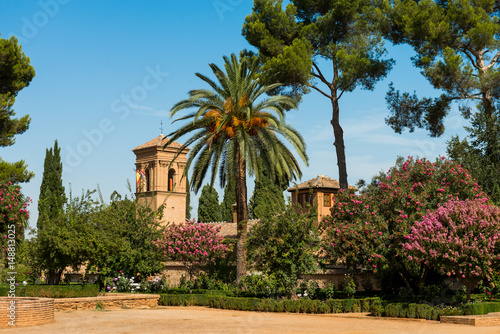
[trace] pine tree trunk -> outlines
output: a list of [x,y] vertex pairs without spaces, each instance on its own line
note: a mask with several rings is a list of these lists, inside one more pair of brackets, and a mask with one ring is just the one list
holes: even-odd
[[337,159],[337,163],[339,171],[339,181],[341,189],[348,189],[347,172],[346,168],[345,149],[343,135],[343,130],[340,125],[339,114],[339,109],[338,100],[336,95],[336,91],[332,88],[332,96],[331,100],[332,106],[332,118],[331,123],[333,130],[335,140],[334,144],[336,151]]
[[246,254],[245,245],[247,237],[247,221],[248,217],[247,206],[247,197],[246,174],[246,162],[239,149],[236,155],[237,170],[236,173],[236,182],[235,186],[236,190],[237,218],[237,246],[236,263],[237,267],[236,274],[236,282],[239,283],[246,270]]

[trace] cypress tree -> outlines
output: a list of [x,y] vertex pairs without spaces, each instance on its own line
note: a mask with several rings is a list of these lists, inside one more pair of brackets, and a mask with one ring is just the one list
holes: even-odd
[[218,195],[217,191],[208,184],[203,187],[202,192],[199,199],[198,212],[198,221],[203,222],[211,222],[220,221],[221,219],[220,209]]
[[65,223],[65,217],[64,206],[67,200],[64,187],[62,183],[62,164],[60,154],[60,149],[56,140],[53,149],[47,149],[44,164],[44,169],[38,204],[38,210],[39,214],[37,222],[37,234],[39,248],[37,252],[41,254],[49,253],[42,260],[41,264],[43,268],[48,269],[48,284],[58,284],[63,270],[69,262],[67,254],[62,255],[54,249],[62,247],[67,249],[65,241],[74,238],[74,233]]
[[285,203],[282,185],[274,183],[264,173],[259,180],[255,180],[254,192],[250,201],[250,210],[252,218],[259,219],[282,213],[285,209]]
[[46,222],[57,217],[61,214],[63,207],[67,200],[64,187],[62,181],[62,170],[63,168],[60,155],[60,149],[56,140],[53,149],[47,149],[44,164],[44,169],[38,204],[38,209],[39,215],[37,223],[38,230],[42,228]]
[[235,183],[234,179],[228,179],[224,190],[224,194],[223,201],[221,204],[221,217],[222,221],[227,221],[225,222],[233,221],[233,206],[236,202],[236,198]]

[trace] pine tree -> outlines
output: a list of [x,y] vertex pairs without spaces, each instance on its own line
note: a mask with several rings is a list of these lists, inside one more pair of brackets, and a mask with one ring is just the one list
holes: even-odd
[[64,187],[62,181],[62,170],[63,168],[60,155],[60,149],[56,140],[53,149],[47,149],[44,164],[44,169],[39,198],[38,207],[39,215],[37,223],[38,230],[39,229],[43,228],[44,224],[60,215],[67,200]]
[[223,201],[221,204],[221,217],[222,221],[227,221],[225,222],[233,221],[233,206],[236,202],[236,198],[235,183],[233,179],[228,179],[224,190],[224,194]]
[[207,184],[203,187],[202,192],[199,199],[198,212],[198,221],[203,222],[213,222],[220,221],[221,219],[219,201],[217,192],[214,188]]
[[[12,146],[15,142],[15,136],[23,133],[28,129],[30,121],[29,114],[19,118],[15,118],[16,114],[13,107],[18,92],[29,85],[35,74],[34,68],[30,64],[30,59],[22,51],[17,39],[14,36],[9,39],[4,39],[0,38],[0,147]],[[15,183],[28,182],[35,174],[27,170],[27,166],[23,160],[12,163],[6,162],[0,158],[0,181],[5,183],[10,182]]]
[[500,204],[500,118],[497,112],[492,116],[488,116],[483,111],[471,116],[471,127],[464,127],[468,133],[467,137],[461,140],[455,135],[448,143],[447,152],[450,157],[467,169],[495,204]]

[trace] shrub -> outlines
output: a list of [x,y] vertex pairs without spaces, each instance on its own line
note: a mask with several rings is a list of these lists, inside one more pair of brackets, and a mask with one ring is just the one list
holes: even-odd
[[400,318],[415,318],[431,320],[438,320],[441,314],[442,310],[438,306],[433,307],[427,304],[403,303],[391,303],[384,305],[379,302],[374,302],[371,307],[370,312],[375,316],[380,316]]
[[[99,286],[94,284],[90,285],[82,285],[76,284],[66,285],[47,285],[43,284],[41,285],[35,285],[17,286],[16,291],[16,296],[23,297],[32,297],[55,298],[64,298],[87,297],[96,297],[99,293]],[[0,296],[6,296],[10,287],[7,286],[0,288]]]
[[371,304],[369,308],[369,312],[374,316],[377,317],[381,317],[383,314],[384,308],[381,301],[379,300],[374,300]]
[[457,277],[467,287],[467,300],[469,300],[471,290],[479,284],[483,277],[492,277],[495,268],[500,264],[500,255],[495,251],[497,242],[500,238],[500,208],[487,203],[486,197],[480,199],[459,201],[455,200],[449,201],[435,211],[427,213],[423,220],[416,222],[413,226],[410,234],[406,236],[407,242],[403,244],[403,248],[409,252],[407,256],[410,261],[428,264],[444,274]]
[[409,234],[415,221],[421,221],[427,210],[435,210],[441,205],[452,199],[460,200],[482,198],[486,196],[468,172],[458,164],[444,158],[438,159],[433,163],[424,159],[414,159],[410,157],[406,160],[398,159],[396,166],[384,174],[375,177],[372,185],[360,195],[344,192],[335,197],[331,210],[332,217],[323,219],[320,225],[323,237],[321,254],[324,261],[331,264],[341,259],[346,265],[363,264],[375,271],[385,266],[392,268],[394,273],[398,272],[405,276],[405,281],[413,293],[417,293],[419,284],[425,283],[424,278],[428,268],[425,264],[409,260],[403,245],[407,241],[404,237]]
[[276,280],[272,277],[266,275],[258,274],[245,274],[241,279],[238,286],[242,291],[246,292],[248,296],[265,297],[267,298],[271,296],[271,294],[277,290]]
[[317,299],[319,290],[319,286],[316,280],[310,280],[307,285],[306,292],[307,290],[307,294],[310,299]]
[[182,262],[190,276],[191,279],[197,267],[204,266],[214,262],[218,258],[224,257],[229,250],[228,246],[223,241],[223,237],[218,234],[221,227],[214,227],[208,224],[196,223],[192,222],[172,224],[163,229],[162,238],[156,241],[155,245],[163,252],[165,260]]
[[160,306],[209,306],[209,296],[205,294],[194,294],[184,295],[174,294],[170,295],[162,294],[158,302]]
[[326,292],[325,294],[327,299],[332,299],[335,295],[335,284],[333,283],[329,283],[328,288],[327,286]]
[[294,313],[298,312],[298,306],[296,302],[291,300],[283,300],[283,307],[285,312]]
[[472,303],[468,303],[461,306],[462,313],[465,315],[481,315],[490,313],[495,312],[500,312],[500,302],[476,302]]

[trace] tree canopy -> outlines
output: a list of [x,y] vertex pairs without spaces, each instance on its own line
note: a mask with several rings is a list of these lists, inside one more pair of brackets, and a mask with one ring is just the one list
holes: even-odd
[[[391,116],[385,120],[398,134],[407,128],[412,131],[416,128],[426,128],[432,136],[440,136],[444,131],[444,119],[448,113],[453,102],[458,102],[460,109],[466,118],[475,110],[491,116],[495,114],[499,97],[500,73],[498,63],[500,55],[500,33],[499,8],[496,2],[491,0],[468,1],[454,0],[450,1],[416,0],[405,0],[403,1],[394,1],[392,8],[389,12],[390,28],[387,32],[387,36],[394,44],[408,44],[417,52],[412,59],[415,66],[421,69],[422,74],[434,88],[441,92],[440,97],[419,99],[416,94],[400,93],[392,87],[387,96]],[[471,106],[470,102],[476,102],[477,106]]]
[[378,28],[378,23],[383,13],[376,2],[363,0],[348,1],[292,0],[283,9],[283,0],[255,0],[252,14],[248,15],[243,26],[243,34],[249,43],[258,49],[258,55],[263,64],[264,80],[268,82],[281,82],[282,86],[276,87],[275,91],[290,95],[299,100],[301,95],[313,89],[331,101],[332,109],[332,117],[331,121],[338,164],[340,187],[344,189],[348,188],[343,130],[340,124],[340,111],[339,100],[344,93],[353,91],[357,88],[372,90],[377,81],[386,76],[392,67],[393,60],[383,58],[385,54],[384,42]]
[[[30,121],[29,114],[19,118],[15,118],[15,113],[13,107],[16,97],[20,90],[28,86],[35,75],[34,69],[30,64],[30,59],[23,53],[16,37],[12,36],[9,40],[0,38],[0,147],[12,146],[15,142],[14,136],[23,133],[28,129]],[[35,175],[28,170],[23,160],[13,163],[4,162],[0,157],[0,180],[3,182],[9,182],[16,183],[27,182]]]

